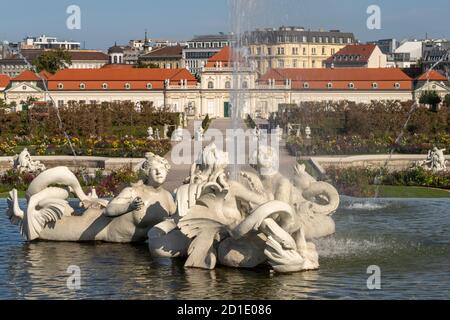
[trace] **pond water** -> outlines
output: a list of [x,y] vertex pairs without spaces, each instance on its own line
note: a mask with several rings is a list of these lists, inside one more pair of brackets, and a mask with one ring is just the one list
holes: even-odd
[[[450,199],[415,200],[411,199],[356,199],[344,197],[335,218],[338,230],[334,236],[316,241],[320,257],[321,270],[285,275],[272,274],[269,269],[243,270],[220,267],[212,271],[183,268],[183,261],[151,258],[145,244],[138,245],[34,242],[30,243],[24,242],[19,235],[17,226],[11,226],[4,214],[6,201],[0,199],[0,299],[450,299]],[[367,267],[375,264],[381,268],[381,290],[369,290],[366,283],[368,276]],[[69,290],[66,284],[69,275],[67,270],[70,265],[77,265],[81,271],[81,289]]]

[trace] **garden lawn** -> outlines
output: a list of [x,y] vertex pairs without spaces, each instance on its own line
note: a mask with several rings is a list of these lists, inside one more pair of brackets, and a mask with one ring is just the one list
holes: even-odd
[[[3,192],[1,193],[0,194],[0,199],[4,199],[8,198],[9,194],[9,192]],[[19,198],[25,198],[25,191],[18,191],[18,194]]]
[[[379,187],[379,197],[386,198],[450,198],[450,190],[423,187],[405,186],[389,186],[383,185]],[[370,186],[375,190],[377,186]]]

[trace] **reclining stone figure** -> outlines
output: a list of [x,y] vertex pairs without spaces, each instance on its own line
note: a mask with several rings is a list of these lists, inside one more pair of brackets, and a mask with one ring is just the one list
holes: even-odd
[[[126,242],[145,241],[150,228],[175,213],[176,208],[171,194],[162,188],[170,168],[168,162],[164,158],[148,153],[142,167],[146,175],[146,181],[141,181],[125,189],[115,198],[110,201],[87,196],[83,191],[75,175],[67,167],[58,167],[47,170],[42,173],[33,180],[28,189],[26,195],[28,207],[25,212],[19,207],[17,191],[12,189],[9,196],[7,214],[13,224],[20,224],[22,236],[29,241],[37,239],[56,241],[99,241],[125,243]],[[68,202],[69,194],[68,188],[76,195],[85,211],[78,215]]]

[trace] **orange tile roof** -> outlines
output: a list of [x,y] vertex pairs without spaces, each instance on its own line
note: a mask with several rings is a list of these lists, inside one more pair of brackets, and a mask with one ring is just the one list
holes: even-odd
[[287,79],[292,80],[292,88],[303,88],[306,82],[310,89],[326,89],[328,84],[331,83],[333,89],[348,89],[348,84],[353,83],[356,89],[371,89],[373,83],[377,83],[379,89],[394,89],[395,83],[399,83],[402,89],[412,89],[412,79],[400,69],[394,68],[345,68],[327,69],[271,69],[257,81],[261,83],[267,82],[270,79],[274,79],[277,84],[284,84]]
[[335,59],[336,57],[341,56],[357,56],[359,57],[358,62],[367,62],[377,46],[373,44],[352,44],[346,46],[340,50],[332,56],[326,60],[327,63],[331,63],[336,60]]
[[6,75],[0,74],[0,88],[5,88],[9,85],[10,81],[10,78]]
[[219,52],[212,56],[208,61],[205,67],[212,68],[216,67],[218,62],[222,62],[222,67],[229,67],[231,62],[235,60],[244,60],[241,58],[239,58],[235,56],[233,49],[228,46],[222,48]]
[[430,71],[432,72],[426,72],[419,76],[416,80],[421,81],[428,81],[426,80],[435,81],[448,81],[448,78],[443,75],[439,72],[435,70]]
[[130,90],[147,90],[147,84],[151,83],[153,89],[160,89],[164,88],[164,83],[166,79],[170,80],[172,84],[179,84],[180,80],[187,80],[189,85],[196,85],[198,80],[186,69],[169,69],[147,68],[121,68],[117,69],[113,68],[100,69],[67,69],[59,71],[49,79],[48,86],[50,90],[57,90],[60,83],[64,86],[63,90],[80,90],[80,85],[82,82],[85,86],[85,90],[103,90],[102,86],[105,82],[108,86],[108,90],[124,90],[126,84],[130,84]]
[[33,72],[29,70],[26,70],[24,71],[16,77],[10,80],[13,81],[40,81],[41,79]]

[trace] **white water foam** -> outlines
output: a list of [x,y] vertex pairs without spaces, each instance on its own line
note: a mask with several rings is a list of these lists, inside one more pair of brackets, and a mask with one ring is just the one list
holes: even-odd
[[352,239],[348,238],[341,239],[337,239],[333,237],[329,237],[327,238],[315,239],[313,242],[315,243],[320,257],[334,258],[341,257],[355,256],[362,255],[371,254],[378,251],[384,250],[387,248],[392,248],[395,244],[391,242],[387,242],[382,240]]
[[384,209],[390,206],[386,203],[368,201],[366,202],[356,202],[350,203],[344,206],[345,209],[352,210],[361,210],[372,211]]

